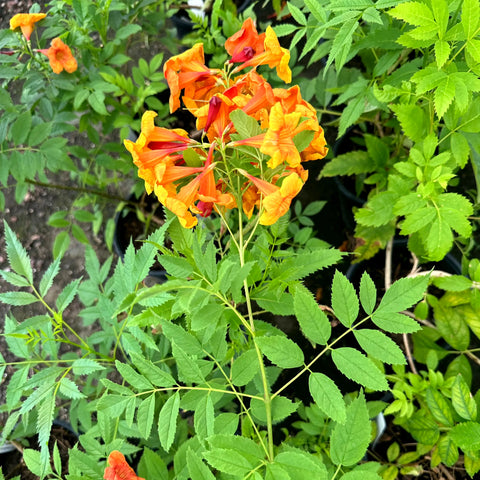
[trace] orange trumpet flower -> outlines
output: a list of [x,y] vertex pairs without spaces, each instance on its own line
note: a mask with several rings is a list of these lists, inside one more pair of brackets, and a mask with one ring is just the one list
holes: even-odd
[[72,73],[77,70],[77,62],[68,46],[59,38],[54,38],[51,43],[51,48],[38,50],[38,51],[46,55],[49,59],[50,65],[54,73],[59,74],[64,70],[70,73]]
[[[262,204],[264,210],[260,218],[259,223],[263,225],[272,225],[281,217],[286,214],[290,207],[292,199],[299,193],[303,186],[303,181],[296,173],[292,173],[284,177],[280,186],[274,185],[264,180],[255,177],[242,170],[239,170],[240,173],[248,178],[263,196]],[[252,192],[249,192],[247,200],[244,198],[248,209],[253,201]]]
[[39,21],[46,17],[46,14],[40,13],[35,13],[33,14],[17,14],[13,16],[10,20],[10,29],[14,30],[19,27],[20,27],[23,34],[27,41],[29,41],[34,28],[34,24]]
[[104,475],[104,480],[146,480],[141,477],[137,476],[134,471],[128,464],[124,456],[121,452],[117,451],[112,451],[108,458],[108,462],[109,466],[105,468]]

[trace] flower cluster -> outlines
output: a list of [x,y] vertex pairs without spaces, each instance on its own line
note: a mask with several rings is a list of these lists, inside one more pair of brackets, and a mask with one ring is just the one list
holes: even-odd
[[[78,67],[77,62],[70,49],[59,37],[52,39],[50,48],[36,50],[39,52],[47,56],[51,67],[54,73],[59,74],[64,70],[69,73],[76,71]],[[15,14],[10,20],[10,29],[13,30],[20,28],[23,35],[29,44],[31,35],[34,29],[35,24],[46,17],[46,14],[40,13],[33,13],[31,14]]]
[[205,66],[203,44],[197,44],[183,53],[168,59],[164,66],[164,74],[170,89],[170,112],[175,112],[183,104],[196,119],[196,128],[202,132],[200,139],[190,138],[188,133],[181,129],[171,130],[154,125],[155,112],[147,111],[142,117],[141,132],[136,142],[126,140],[125,145],[139,169],[138,175],[145,181],[147,193],[154,192],[162,204],[176,214],[184,227],[193,227],[197,222],[196,213],[207,217],[214,209],[219,211],[241,207],[249,219],[256,207],[260,213],[259,223],[270,226],[287,212],[293,199],[301,190],[308,175],[301,162],[323,158],[328,153],[323,131],[318,122],[315,108],[303,99],[298,85],[288,89],[273,88],[267,80],[257,72],[257,66],[266,65],[275,69],[279,78],[288,84],[292,80],[289,65],[290,52],[281,47],[273,29],[269,26],[264,34],[258,34],[252,19],[247,19],[240,30],[226,41],[225,48],[230,57],[221,70]]

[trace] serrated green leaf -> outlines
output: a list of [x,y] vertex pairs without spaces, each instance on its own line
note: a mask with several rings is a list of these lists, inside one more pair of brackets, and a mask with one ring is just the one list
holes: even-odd
[[68,249],[70,242],[70,238],[68,232],[64,231],[58,234],[55,238],[52,250],[53,255],[54,259],[58,258],[63,256],[63,255]]
[[478,34],[477,29],[479,24],[480,16],[480,5],[478,0],[464,0],[462,7],[461,24],[468,41],[470,39],[475,35]]
[[372,172],[374,171],[376,166],[373,160],[366,151],[356,150],[344,154],[338,155],[327,163],[323,168],[321,172],[321,176],[332,177],[339,175],[351,175]]
[[324,346],[328,341],[331,335],[331,327],[329,319],[322,310],[309,291],[304,287],[296,286],[294,293],[294,311],[302,331],[306,338],[313,342]]
[[194,425],[195,431],[197,435],[200,439],[204,439],[214,434],[214,408],[212,399],[211,395],[204,395],[196,407],[194,417]]
[[144,377],[155,386],[162,387],[169,387],[175,385],[176,383],[175,379],[167,372],[163,370],[156,365],[152,362],[137,354],[133,353],[131,355],[132,361],[135,366]]
[[422,108],[417,105],[409,104],[397,104],[393,105],[390,105],[390,109],[396,114],[397,119],[398,119],[403,130],[407,136],[416,142],[420,142],[428,134],[427,127],[429,123],[425,116],[425,113]]
[[105,94],[98,90],[89,94],[87,98],[88,102],[95,112],[99,113],[99,114],[104,116],[108,116],[108,112],[105,106]]
[[465,451],[476,451],[480,449],[480,424],[476,422],[464,422],[456,425],[450,430],[449,435],[453,440],[458,447]]
[[309,12],[313,15],[315,19],[321,23],[325,23],[327,20],[325,12],[323,8],[320,3],[315,0],[304,0],[304,2]]
[[28,142],[27,142],[29,146],[35,146],[43,142],[49,136],[52,129],[52,122],[45,122],[47,123],[42,123],[35,125],[29,133]]
[[116,359],[115,364],[116,368],[125,381],[140,391],[145,390],[152,390],[153,386],[145,377],[134,370],[130,365],[120,362]]
[[75,399],[84,398],[85,396],[79,389],[77,385],[67,377],[63,377],[60,382],[59,391],[68,398]]
[[14,272],[1,270],[0,273],[1,277],[7,282],[14,286],[21,287],[28,287],[31,285],[29,281],[24,277]]
[[316,480],[327,480],[327,474],[326,467],[313,455],[301,450],[292,450],[288,451],[283,451],[276,455],[274,460],[276,464],[280,465],[289,475],[292,480],[312,480],[313,478]]
[[236,476],[244,476],[253,469],[253,467],[248,460],[235,450],[229,449],[216,448],[214,449],[203,453],[203,456],[212,467],[225,473]]
[[441,437],[437,444],[438,453],[444,465],[451,467],[458,461],[459,456],[459,452],[457,447],[448,434]]
[[[289,398],[278,395],[273,398],[271,405],[271,415],[273,423],[277,423],[283,420],[297,410],[299,404],[292,402]],[[256,398],[251,399],[250,407],[252,413],[261,423],[267,424],[267,413],[264,401]]]
[[408,309],[422,299],[427,287],[429,279],[428,275],[423,276],[402,278],[393,283],[383,297],[375,313],[393,312],[399,312]]
[[258,357],[255,349],[251,349],[244,352],[238,357],[234,359],[231,369],[232,383],[237,386],[241,386],[245,385],[251,381],[258,372],[260,367],[258,361]]
[[442,118],[445,113],[450,105],[453,101],[455,97],[455,82],[450,76],[446,76],[441,82],[438,86],[435,91],[434,98],[434,103],[436,112],[439,118]]
[[394,341],[378,330],[364,329],[354,330],[354,335],[362,349],[370,356],[388,364],[406,364],[405,356],[402,351]]
[[32,116],[30,111],[25,111],[19,115],[15,121],[12,125],[10,129],[10,136],[16,146],[24,144],[30,131],[32,123]]
[[435,53],[435,57],[437,64],[438,68],[441,68],[449,58],[451,50],[450,44],[443,40],[436,40],[434,48]]
[[96,361],[91,359],[85,358],[81,358],[76,360],[72,363],[72,370],[75,375],[88,375],[96,371],[104,370],[106,368],[101,365]]
[[180,347],[173,341],[172,348],[173,356],[175,357],[177,364],[179,379],[188,383],[202,383],[205,381],[204,376],[198,364],[195,359],[190,356]]
[[330,444],[330,454],[333,464],[349,466],[357,464],[364,457],[370,441],[371,431],[371,426],[369,418],[368,411],[363,393],[361,391],[359,396],[351,402],[346,411],[346,420],[344,424],[337,423],[331,435]]
[[362,95],[358,95],[357,97],[350,101],[344,109],[340,117],[339,126],[337,137],[338,138],[344,135],[348,128],[356,122],[364,112],[367,101],[366,97]]
[[334,382],[330,378],[323,374],[318,372],[311,372],[309,379],[309,390],[316,405],[327,415],[335,421],[341,424],[345,423],[346,419],[346,406],[340,391]]
[[332,307],[337,318],[345,327],[351,327],[353,323],[357,318],[359,311],[359,302],[354,288],[350,281],[343,274],[338,271],[336,271],[334,275],[332,287]]
[[458,375],[452,387],[452,405],[456,412],[463,418],[467,420],[476,420],[477,414],[477,406],[468,386],[462,376]]
[[280,336],[272,336],[266,337],[260,337],[255,339],[256,342],[263,354],[274,364],[282,368],[293,368],[302,366],[304,361],[304,356],[302,351],[298,345],[292,340],[286,337]]
[[177,420],[180,402],[180,396],[178,392],[174,392],[176,393],[167,399],[159,414],[158,425],[158,431],[159,439],[163,449],[168,452],[174,440],[177,427]]
[[61,257],[57,257],[49,266],[43,275],[39,287],[40,294],[43,298],[52,286],[54,280],[60,269],[60,265]]
[[361,276],[359,295],[361,304],[364,310],[369,316],[373,311],[376,305],[376,296],[377,294],[375,285],[373,281],[366,271]]
[[21,245],[16,236],[10,228],[6,221],[4,221],[4,230],[7,254],[11,268],[16,273],[26,278],[31,285],[33,282],[33,273],[29,257],[25,248]]
[[304,26],[307,24],[307,20],[305,16],[301,10],[292,3],[288,1],[287,5],[289,11],[292,16],[300,25]]
[[453,426],[454,424],[453,414],[451,406],[446,398],[439,392],[433,388],[429,387],[426,392],[426,398],[427,404],[432,414],[437,421],[446,426]]
[[415,440],[426,445],[434,445],[438,441],[439,435],[439,428],[436,422],[431,417],[419,412],[415,412],[411,418],[407,420],[406,425],[407,429],[411,434]]
[[427,5],[416,1],[410,1],[401,4],[390,10],[388,13],[395,18],[402,20],[412,25],[436,28],[436,24],[433,15],[433,13]]
[[[352,44],[352,37],[359,24],[357,18],[347,18],[342,24],[333,41],[329,56],[325,68],[325,72],[334,60],[335,62],[337,73],[341,70],[346,60]],[[340,137],[344,132],[343,128],[349,128],[347,127],[353,123],[348,123],[355,117],[360,109],[363,111],[365,101],[364,97],[360,97],[347,106],[349,109],[348,114],[344,118],[341,130],[343,133],[339,134]],[[359,114],[355,119],[358,119]]]
[[44,477],[47,473],[51,471],[50,465],[49,440],[54,417],[55,405],[55,395],[47,395],[36,407],[38,415],[37,420],[38,443],[40,447],[40,466],[41,472],[40,477]]
[[32,294],[28,292],[14,291],[9,292],[0,293],[0,302],[8,305],[17,306],[22,306],[31,304],[39,301],[39,299]]
[[215,477],[208,467],[204,464],[202,460],[196,452],[192,448],[188,448],[186,456],[188,470],[191,478],[194,480],[215,480]]
[[169,275],[180,278],[188,278],[192,274],[193,270],[192,266],[186,259],[179,257],[175,257],[167,255],[162,255],[160,258],[160,262],[165,269]]
[[56,302],[56,306],[59,312],[64,311],[73,300],[78,291],[79,286],[81,281],[81,278],[73,281],[66,285],[62,291],[58,296]]
[[142,401],[138,407],[137,414],[137,424],[140,435],[145,439],[149,438],[152,428],[154,419],[155,407],[155,394],[152,394],[146,398]]
[[332,350],[332,358],[335,365],[346,377],[364,386],[373,390],[388,390],[388,385],[385,376],[372,361],[357,350],[350,347],[344,347]]

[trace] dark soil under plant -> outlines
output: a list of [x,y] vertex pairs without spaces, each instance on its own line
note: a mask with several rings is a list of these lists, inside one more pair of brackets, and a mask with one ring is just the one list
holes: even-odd
[[[0,467],[6,480],[13,478],[20,475],[21,480],[38,480],[38,477],[29,471],[23,460],[22,453],[23,449],[28,448],[39,449],[36,435],[34,437],[22,440],[22,442],[14,443],[16,450],[5,453],[0,455]],[[71,431],[68,427],[58,423],[53,425],[49,442],[50,450],[51,454],[56,443],[59,451],[62,467],[62,471],[56,473],[60,473],[62,478],[65,478],[68,473],[68,458],[69,450],[74,447],[78,440],[77,435]],[[54,470],[53,463],[52,470]]]

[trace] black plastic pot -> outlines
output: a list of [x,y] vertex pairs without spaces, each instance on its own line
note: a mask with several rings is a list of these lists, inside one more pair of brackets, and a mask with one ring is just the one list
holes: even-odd
[[[123,260],[127,249],[132,241],[136,250],[142,246],[141,239],[146,237],[145,227],[145,223],[138,218],[136,211],[127,205],[124,209],[116,214],[115,219],[115,226],[112,245],[115,253]],[[147,210],[147,214],[154,214],[164,219],[164,212],[162,207],[156,203],[153,197],[145,196],[145,207]],[[157,283],[163,283],[166,279],[166,272],[162,267],[158,261],[157,261],[149,272],[149,276]],[[133,195],[128,200],[129,203],[137,201]]]

